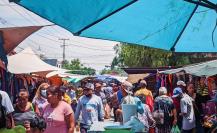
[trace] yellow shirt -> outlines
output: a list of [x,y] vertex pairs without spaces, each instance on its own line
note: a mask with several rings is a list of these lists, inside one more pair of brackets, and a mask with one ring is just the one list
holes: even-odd
[[151,96],[153,100],[153,96],[151,91],[145,88],[143,88],[138,90],[137,90],[135,94],[135,96],[142,95],[147,96]]
[[63,100],[69,104],[71,104],[71,100],[72,101],[70,97],[65,93],[63,97]]

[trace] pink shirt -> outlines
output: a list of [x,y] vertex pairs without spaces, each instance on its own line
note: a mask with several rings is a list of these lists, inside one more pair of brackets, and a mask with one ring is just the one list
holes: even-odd
[[67,125],[65,121],[65,116],[69,115],[69,114],[73,113],[72,109],[70,105],[63,101],[60,101],[59,105],[55,108],[52,108],[49,103],[46,107],[45,107],[43,116],[47,124],[47,127],[44,133],[67,133],[68,129],[67,131]]

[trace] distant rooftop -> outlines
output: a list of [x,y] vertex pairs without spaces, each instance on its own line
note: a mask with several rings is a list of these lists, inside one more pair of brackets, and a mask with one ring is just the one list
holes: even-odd
[[44,59],[42,60],[48,64],[52,65],[53,66],[57,66],[58,60],[56,59]]

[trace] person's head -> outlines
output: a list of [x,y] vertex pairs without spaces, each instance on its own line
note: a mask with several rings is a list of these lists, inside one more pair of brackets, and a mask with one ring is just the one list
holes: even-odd
[[167,95],[167,89],[164,87],[160,87],[159,90],[159,95]]
[[187,86],[187,92],[189,95],[193,95],[194,93],[194,84],[192,83],[188,83]]
[[77,99],[75,98],[72,99],[72,104],[76,104],[77,103]]
[[26,107],[27,103],[28,103],[29,95],[28,91],[25,89],[20,89],[20,91],[18,95],[18,104],[19,106]]
[[36,117],[30,121],[31,133],[43,133],[45,130],[47,126],[45,120],[43,118],[39,117]]
[[183,92],[181,88],[178,87],[174,89],[173,92],[173,96],[171,97],[181,99],[183,95]]
[[67,84],[66,87],[67,87],[67,91],[71,91],[76,89],[76,87],[72,84]]
[[46,98],[47,97],[46,94],[47,89],[49,86],[49,84],[47,83],[42,83],[38,88],[36,93],[36,97],[40,97],[39,98],[41,97]]
[[60,86],[60,90],[63,96],[65,94],[68,89],[66,86]]
[[111,83],[111,85],[113,92],[117,92],[119,89],[118,85],[115,83]]
[[83,88],[79,87],[76,91],[76,94],[77,98],[81,97],[83,94]]
[[101,91],[102,89],[102,84],[98,82],[96,83],[95,84],[95,90],[97,91]]
[[91,83],[86,83],[86,84],[83,89],[83,92],[85,96],[90,97],[92,96],[94,89],[94,85]]
[[52,86],[54,85],[50,86],[47,88],[47,99],[50,104],[57,104],[60,100],[61,102],[62,97],[62,93],[60,89],[60,87],[56,86]]
[[139,86],[142,88],[146,88],[147,87],[147,83],[143,78],[141,81],[140,79]]
[[126,96],[130,94],[131,96],[133,94],[132,90],[132,86],[133,87],[131,83],[127,81],[124,81],[121,85],[121,91],[123,96]]
[[178,81],[177,82],[177,87],[181,88],[183,92],[186,92],[186,85],[184,81],[180,80]]
[[200,85],[203,86],[205,85],[205,82],[206,78],[207,77],[204,76],[200,77]]

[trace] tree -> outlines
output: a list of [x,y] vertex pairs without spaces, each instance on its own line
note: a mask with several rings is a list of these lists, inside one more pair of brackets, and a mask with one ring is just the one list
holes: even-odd
[[64,62],[63,67],[64,68],[72,71],[69,72],[73,74],[90,75],[94,75],[96,71],[95,69],[88,67],[86,67],[82,64],[81,63],[79,59],[74,59],[73,61],[72,59],[70,63],[67,61]]
[[129,67],[151,67],[170,66],[180,66],[190,64],[189,57],[185,55],[179,54],[159,49],[156,49],[142,46],[129,44],[122,44],[117,47],[113,48],[116,50],[117,56],[113,59],[112,66]]
[[122,76],[126,76],[126,74],[123,69],[115,67],[115,68],[106,69],[106,68],[101,71],[100,73],[101,75],[105,74],[109,74]]

